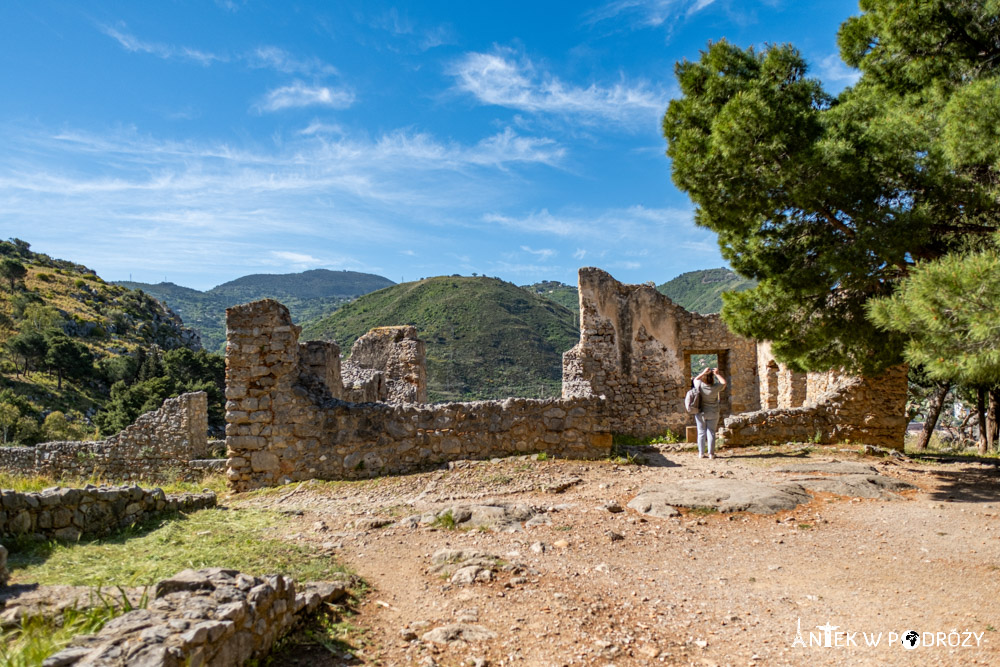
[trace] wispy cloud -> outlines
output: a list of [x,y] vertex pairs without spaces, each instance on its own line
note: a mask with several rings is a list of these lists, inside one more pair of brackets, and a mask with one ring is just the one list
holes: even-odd
[[146,53],[162,59],[192,61],[206,66],[215,63],[240,63],[253,69],[267,69],[286,74],[314,77],[323,77],[337,74],[337,69],[332,65],[316,57],[301,57],[274,45],[264,45],[236,53],[218,53],[195,48],[145,40],[129,32],[123,24],[113,26],[101,24],[97,27],[105,34],[114,39],[127,51],[135,53]]
[[609,85],[592,84],[584,87],[566,83],[553,75],[538,69],[528,58],[518,56],[512,49],[498,48],[491,53],[473,52],[465,54],[450,68],[450,74],[456,78],[456,88],[472,95],[483,104],[502,106],[527,112],[572,115],[595,121],[604,119],[625,123],[657,116],[663,112],[670,94],[645,82],[629,84],[624,81]]
[[820,61],[818,69],[819,78],[832,87],[837,88],[848,86],[852,86],[857,83],[861,76],[861,72],[846,65],[837,54],[831,54]]
[[271,251],[270,255],[275,258],[300,269],[322,266],[327,263],[311,255],[303,253],[290,251]]
[[582,260],[587,255],[587,251],[579,247],[573,254],[573,258],[577,260]]
[[256,107],[259,111],[273,112],[291,108],[322,106],[338,109],[344,109],[349,107],[353,104],[355,97],[352,91],[319,85],[311,85],[298,81],[291,84],[269,91],[261,102]]
[[717,0],[615,0],[594,10],[587,15],[588,22],[593,23],[614,19],[625,19],[634,29],[647,28],[657,28],[680,17],[693,15],[714,4]]
[[177,46],[141,40],[135,36],[113,26],[101,25],[100,29],[107,35],[118,41],[120,45],[128,51],[146,53],[165,59],[178,59],[194,61],[204,65],[209,65],[215,62],[227,62],[228,57],[185,46]]
[[419,50],[424,51],[441,45],[455,43],[452,29],[445,25],[439,25],[428,27],[419,25],[407,15],[400,12],[397,8],[394,7],[375,16],[369,23],[374,28],[388,32],[394,36],[409,39]]
[[260,46],[246,53],[242,57],[251,67],[270,69],[278,72],[308,76],[323,76],[336,74],[338,69],[316,57],[302,58],[294,55],[285,50],[275,46]]
[[540,260],[544,261],[552,257],[557,254],[555,250],[551,249],[534,249],[525,245],[520,246],[521,250],[530,254],[538,256]]

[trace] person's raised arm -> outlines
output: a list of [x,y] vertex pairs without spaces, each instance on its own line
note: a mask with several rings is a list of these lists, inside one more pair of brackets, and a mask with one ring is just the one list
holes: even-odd
[[721,374],[717,368],[713,369],[707,369],[713,372],[715,377],[724,387],[727,386],[727,382],[725,378]]

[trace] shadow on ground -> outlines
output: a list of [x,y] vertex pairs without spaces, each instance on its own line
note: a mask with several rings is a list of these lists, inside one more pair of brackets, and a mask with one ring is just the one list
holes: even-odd
[[933,474],[942,484],[928,495],[931,499],[941,501],[952,501],[982,503],[1000,502],[1000,469],[985,470],[981,468],[964,467],[956,470],[933,471]]

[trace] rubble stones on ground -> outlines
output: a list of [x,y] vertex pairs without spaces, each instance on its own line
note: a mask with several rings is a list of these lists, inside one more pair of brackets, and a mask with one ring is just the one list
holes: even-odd
[[346,590],[340,581],[308,584],[297,594],[294,581],[281,575],[255,577],[224,568],[196,570],[187,570],[157,584],[155,597],[146,609],[134,610],[109,621],[98,634],[75,637],[70,646],[47,659],[43,667],[60,667],[78,664],[99,667],[209,665],[220,667],[234,667],[267,654],[276,640],[293,626],[300,615],[314,612],[323,602],[335,602],[345,598]]
[[399,527],[415,528],[422,525],[445,524],[449,527],[460,528],[475,528],[490,529],[501,532],[518,532],[527,527],[551,523],[550,519],[545,516],[545,511],[525,504],[499,503],[495,504],[462,504],[452,506],[433,512],[407,517],[398,522]]
[[73,541],[85,535],[101,536],[117,528],[144,520],[158,513],[194,510],[217,506],[216,494],[209,491],[199,494],[165,494],[160,488],[148,489],[137,486],[97,486],[89,484],[82,488],[68,488],[54,487],[37,492],[0,491],[0,535],[26,536],[35,539],[55,539]]
[[451,584],[466,585],[478,582],[487,582],[493,580],[495,571],[501,571],[513,574],[521,574],[528,570],[523,565],[511,562],[506,562],[498,556],[481,551],[470,549],[454,549],[446,548],[435,552],[432,556],[432,567],[428,570],[429,574],[448,577]]

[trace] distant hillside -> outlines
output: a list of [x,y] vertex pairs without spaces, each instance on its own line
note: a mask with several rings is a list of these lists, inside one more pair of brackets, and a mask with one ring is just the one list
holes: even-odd
[[573,313],[560,305],[493,277],[433,277],[397,285],[361,297],[325,318],[303,324],[302,339],[332,339],[338,342],[346,355],[357,338],[377,326],[413,324],[427,346],[429,391],[432,401],[495,398],[514,396],[554,396],[559,394],[561,383],[561,355],[578,341],[578,333]]
[[[742,278],[729,269],[721,268],[695,271],[685,273],[655,288],[667,296],[675,303],[689,311],[707,314],[720,312],[722,306],[721,293],[726,292],[738,292],[753,288],[756,284],[754,281]],[[575,313],[579,311],[577,288],[557,281],[542,281],[522,288],[563,305]]]
[[275,298],[289,308],[296,322],[302,322],[327,315],[341,305],[361,295],[396,284],[384,277],[360,272],[317,269],[294,274],[253,274],[222,284],[204,292],[168,283],[151,284],[123,281],[118,284],[134,289],[140,289],[162,301],[179,314],[186,324],[199,332],[206,349],[222,352],[225,342],[225,309],[231,306],[263,298]]
[[677,304],[689,311],[705,314],[721,312],[722,300],[721,296],[723,292],[741,292],[756,286],[756,282],[739,276],[728,268],[718,268],[685,273],[657,287],[658,291],[664,294]]
[[578,291],[576,286],[569,285],[556,281],[543,281],[528,285],[522,286],[522,288],[529,291],[542,296],[562,305],[575,313],[579,313],[579,306]]
[[197,334],[184,326],[179,318],[155,299],[141,292],[105,282],[88,267],[31,251],[30,244],[15,238],[8,242],[0,242],[0,264],[15,268],[16,277],[0,280],[0,412],[4,416],[0,421],[0,440],[30,444],[46,436],[41,429],[44,415],[56,411],[66,413],[74,423],[72,436],[94,431],[92,425],[85,425],[84,415],[90,416],[108,404],[111,384],[129,371],[138,372],[136,359],[155,347],[160,350],[199,349]]

